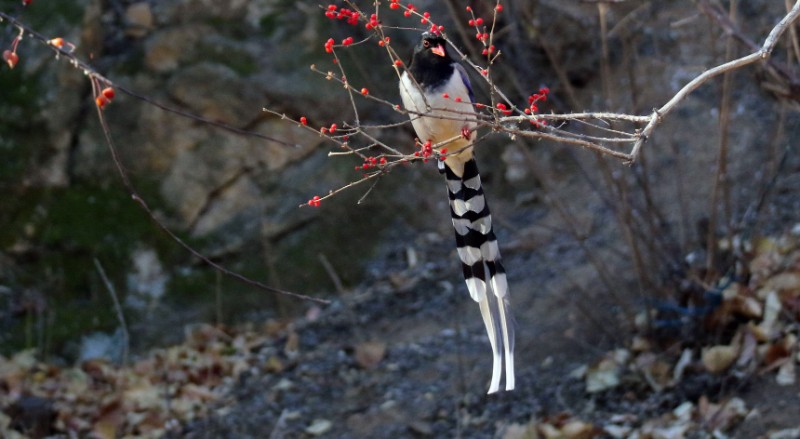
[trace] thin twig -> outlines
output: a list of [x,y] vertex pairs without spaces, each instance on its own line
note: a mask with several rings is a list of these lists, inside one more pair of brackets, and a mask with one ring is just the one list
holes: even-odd
[[650,121],[641,132],[639,138],[631,151],[629,164],[634,163],[642,146],[652,134],[655,129],[666,116],[683,100],[696,89],[718,75],[761,61],[767,60],[770,56],[780,38],[788,28],[800,15],[800,1],[798,1],[791,10],[771,31],[760,48],[751,54],[714,67],[700,74],[687,84],[666,103],[661,107],[653,111]]
[[104,284],[112,299],[119,324],[122,331],[123,339],[122,366],[128,364],[130,344],[130,338],[127,325],[122,308],[117,296],[116,290],[107,276],[105,271],[97,258],[93,258],[94,264]]
[[114,164],[125,187],[131,195],[132,199],[136,201],[161,230],[187,251],[207,264],[226,275],[246,284],[275,293],[324,304],[330,304],[329,300],[319,298],[292,292],[273,287],[245,276],[237,272],[232,271],[213,261],[180,238],[158,218],[148,204],[139,194],[129,177],[121,161],[102,109],[96,106],[100,124]]

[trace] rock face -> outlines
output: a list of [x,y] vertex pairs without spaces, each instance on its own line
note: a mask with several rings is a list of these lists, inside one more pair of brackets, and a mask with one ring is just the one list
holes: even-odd
[[[397,184],[382,184],[380,195],[358,210],[354,204],[360,194],[345,195],[332,207],[298,209],[308,199],[360,177],[353,169],[356,159],[327,159],[328,148],[317,132],[290,121],[304,115],[315,125],[343,124],[349,109],[346,93],[308,70],[309,65],[323,55],[322,39],[331,25],[320,17],[318,7],[284,0],[242,0],[232,1],[178,0],[126,2],[125,7],[104,9],[100,2],[88,0],[67,5],[44,4],[29,8],[32,14],[50,15],[74,22],[36,22],[43,33],[59,35],[76,44],[79,57],[91,60],[108,79],[183,115],[168,111],[120,92],[104,112],[121,161],[141,195],[164,224],[209,256],[270,285],[322,295],[333,287],[317,256],[326,253],[345,282],[353,282],[377,240],[354,242],[351,227],[375,237],[391,223],[368,209],[382,210]],[[164,269],[160,304],[207,287],[214,273],[194,270],[190,254],[179,252],[140,211],[131,215],[126,210],[135,206],[122,186],[93,109],[90,85],[79,71],[53,61],[49,52],[25,46],[24,64],[0,78],[0,86],[15,93],[3,96],[0,141],[11,152],[1,169],[2,185],[21,195],[0,207],[0,222],[7,230],[0,239],[0,255],[9,254],[9,272],[25,272],[24,279],[0,278],[0,286],[19,292],[38,277],[57,286],[65,301],[91,296],[98,283],[91,260],[98,257],[119,286],[138,275],[141,248],[153,249]],[[122,237],[85,218],[85,203],[108,207],[107,216],[133,232]],[[120,294],[143,295],[142,282],[129,283]],[[87,230],[62,231],[65,215],[74,217],[68,223]],[[261,111],[266,106],[286,113],[288,121]],[[70,269],[58,261],[55,270],[49,255],[70,258]],[[78,206],[73,204],[76,184],[86,191]],[[103,197],[91,195],[95,187],[103,188]],[[77,238],[95,234],[95,243]],[[339,251],[349,255],[347,262],[338,258]],[[263,293],[252,294],[263,306]],[[411,143],[406,133],[400,133],[404,143]],[[53,271],[66,278],[55,282]],[[230,312],[239,312],[235,299]],[[104,195],[119,197],[111,203]],[[62,304],[50,303],[52,311]],[[89,320],[78,325],[94,326]]]

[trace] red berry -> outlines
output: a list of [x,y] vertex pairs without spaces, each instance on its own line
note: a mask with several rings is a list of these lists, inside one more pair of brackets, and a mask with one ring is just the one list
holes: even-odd
[[16,65],[18,62],[19,58],[15,51],[13,52],[9,50],[5,50],[3,53],[3,58],[9,67],[13,69]]
[[95,100],[96,104],[100,109],[104,109],[104,108],[109,102],[109,101],[106,97],[101,95],[102,96],[98,96]]
[[368,95],[369,93],[368,89],[366,88],[362,88],[361,90],[361,94],[364,95]]
[[461,97],[457,97],[453,100],[456,102],[462,102],[462,98]]
[[478,26],[482,26],[483,24],[483,19],[479,17],[475,21],[475,25]]
[[336,123],[332,123],[329,129],[329,130],[332,135],[336,130],[337,128],[337,124]]
[[305,116],[301,116],[299,120],[302,125],[306,126],[307,124],[307,118]]
[[101,92],[102,95],[110,101],[114,99],[115,95],[115,93],[114,89],[110,87],[105,87]]
[[498,12],[502,12],[503,10],[503,6],[500,4],[498,4],[495,8],[496,11]]
[[49,44],[53,46],[58,48],[62,48],[64,43],[64,42],[63,38],[57,37],[59,38],[54,38],[50,40],[49,39]]

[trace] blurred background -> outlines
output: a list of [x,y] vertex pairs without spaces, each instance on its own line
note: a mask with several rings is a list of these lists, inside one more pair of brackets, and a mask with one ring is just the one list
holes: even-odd
[[[70,2],[37,1],[23,10],[16,1],[3,1],[1,9],[41,33],[74,42],[77,55],[119,85],[168,106],[281,140],[276,142],[229,132],[170,112],[120,92],[104,112],[122,161],[135,186],[163,224],[215,262],[271,286],[329,299],[349,310],[343,319],[299,343],[308,351],[335,339],[349,346],[332,351],[350,355],[353,340],[382,339],[391,351],[424,340],[440,338],[451,329],[459,353],[431,348],[414,367],[437,367],[434,376],[448,375],[447,354],[470,360],[453,380],[454,398],[475,405],[489,375],[489,353],[476,307],[468,298],[455,255],[445,189],[433,163],[396,167],[359,202],[369,186],[353,187],[316,208],[297,208],[311,198],[360,178],[357,157],[327,155],[336,145],[261,110],[266,107],[317,127],[354,120],[345,90],[308,69],[337,70],[323,46],[327,38],[369,38],[369,30],[324,17],[324,3],[292,0],[246,0],[226,2],[203,0],[81,0]],[[494,135],[476,149],[507,270],[517,319],[521,390],[491,410],[515,420],[526,419],[548,404],[525,395],[556,395],[540,366],[578,364],[626,343],[631,333],[647,327],[654,344],[684,338],[703,343],[721,338],[731,328],[708,330],[691,310],[715,307],[720,299],[707,293],[733,279],[742,260],[739,244],[755,237],[797,233],[800,185],[797,39],[794,30],[786,33],[769,63],[756,64],[711,81],[686,98],[645,143],[640,161],[632,166],[575,146]],[[122,307],[133,354],[183,341],[187,325],[254,325],[335,312],[331,308],[276,295],[227,278],[195,258],[164,233],[131,198],[115,168],[95,112],[91,85],[85,75],[32,39],[24,37],[19,46],[20,64],[0,74],[0,355],[32,349],[39,359],[61,364],[101,357],[121,361],[121,322],[98,266],[102,267]],[[612,1],[505,0],[494,41],[502,53],[492,73],[499,87],[520,106],[543,85],[552,91],[541,112],[601,111],[648,115],[704,70],[755,50],[792,4],[779,1]],[[351,85],[398,104],[397,75],[384,51],[373,41],[337,51]],[[414,4],[446,27],[449,37],[477,63],[482,60],[465,5],[489,20],[494,2],[422,1]],[[384,8],[381,18],[397,53],[406,58],[419,37],[420,21]],[[360,98],[358,105],[361,124],[394,124],[408,119],[387,106]],[[406,152],[414,151],[412,127],[406,124],[375,131],[380,140]],[[9,46],[19,30],[0,22],[0,41]],[[460,422],[446,416],[442,429],[432,420],[432,432],[452,431]],[[262,410],[262,425],[276,423],[281,412]],[[472,77],[479,100],[489,101],[482,80]],[[583,123],[566,122],[561,128],[584,133]],[[409,378],[407,393],[420,388],[416,378]],[[611,129],[631,130],[633,126],[608,124]]]

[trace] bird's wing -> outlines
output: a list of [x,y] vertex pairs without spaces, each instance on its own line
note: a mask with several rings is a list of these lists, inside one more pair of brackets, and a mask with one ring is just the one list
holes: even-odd
[[475,98],[474,94],[469,77],[465,68],[460,63],[455,63],[455,69],[458,73],[461,79],[468,91],[469,98],[471,103],[475,103]]

